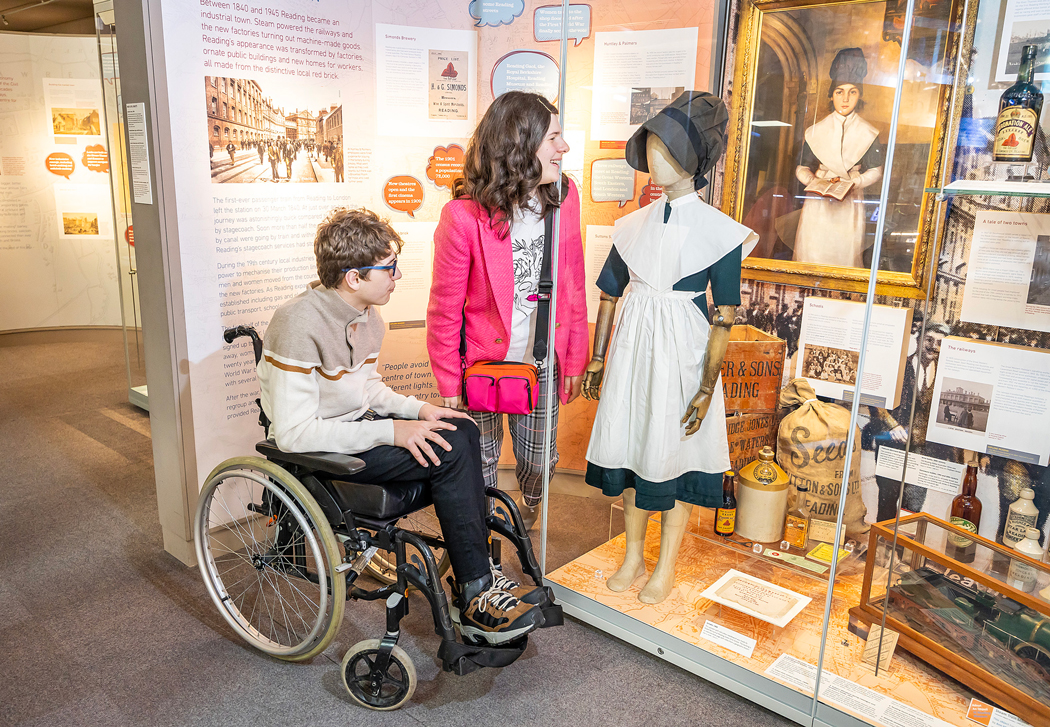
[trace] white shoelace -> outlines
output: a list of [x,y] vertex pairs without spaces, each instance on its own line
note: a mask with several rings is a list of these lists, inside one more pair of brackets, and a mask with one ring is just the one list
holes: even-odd
[[493,587],[506,591],[511,591],[519,586],[519,584],[511,579],[507,578],[502,572],[494,568],[491,570],[493,578]]
[[501,589],[494,585],[480,595],[478,606],[478,612],[483,613],[487,613],[487,608],[490,604],[498,610],[504,611],[508,611],[512,609],[517,605],[518,601],[511,593]]

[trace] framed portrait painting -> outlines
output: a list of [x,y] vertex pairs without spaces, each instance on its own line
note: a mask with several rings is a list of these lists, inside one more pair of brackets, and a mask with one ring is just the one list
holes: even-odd
[[847,0],[841,3],[804,0],[744,0],[737,48],[722,210],[760,234],[760,244],[744,264],[746,278],[850,291],[865,291],[872,265],[878,268],[878,293],[923,298],[925,277],[935,248],[934,199],[923,191],[938,184],[942,170],[950,169],[962,99],[961,91],[953,93],[957,60],[972,41],[972,23],[962,16],[966,3],[961,0],[916,0],[905,70],[880,259],[872,260],[887,150],[900,59],[905,3],[901,0]]

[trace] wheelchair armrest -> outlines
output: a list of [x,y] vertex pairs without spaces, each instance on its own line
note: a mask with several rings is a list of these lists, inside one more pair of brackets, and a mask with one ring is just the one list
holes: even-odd
[[349,476],[361,471],[366,467],[365,462],[358,458],[347,454],[322,452],[300,453],[286,452],[279,449],[272,441],[264,440],[256,444],[256,450],[268,459],[273,461],[290,463],[300,465],[314,471],[319,471],[338,476]]

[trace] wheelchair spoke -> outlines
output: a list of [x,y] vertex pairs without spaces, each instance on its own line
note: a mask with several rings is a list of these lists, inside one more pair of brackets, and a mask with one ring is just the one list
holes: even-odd
[[335,635],[345,606],[345,581],[335,581],[332,568],[342,560],[341,548],[316,502],[294,477],[269,462],[247,458],[216,469],[202,491],[195,521],[198,560],[210,594],[228,623],[250,644],[279,658],[306,659],[322,651]]

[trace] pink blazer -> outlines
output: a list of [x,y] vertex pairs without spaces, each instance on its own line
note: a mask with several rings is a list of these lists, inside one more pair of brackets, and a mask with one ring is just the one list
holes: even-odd
[[[435,245],[432,283],[427,315],[427,344],[432,368],[441,397],[457,396],[461,393],[462,373],[460,351],[460,331],[465,317],[466,366],[481,360],[504,360],[510,344],[514,281],[512,247],[509,235],[500,237],[491,225],[489,215],[481,206],[469,199],[456,199],[444,205],[434,238]],[[580,205],[577,187],[570,180],[568,194],[561,207],[558,280],[554,351],[563,377],[581,375],[589,360],[589,333],[586,311],[583,249],[580,228]]]

